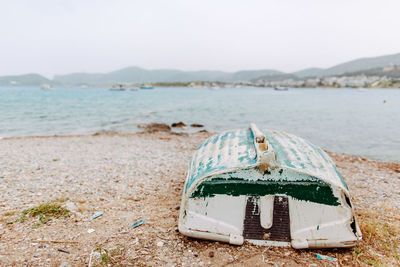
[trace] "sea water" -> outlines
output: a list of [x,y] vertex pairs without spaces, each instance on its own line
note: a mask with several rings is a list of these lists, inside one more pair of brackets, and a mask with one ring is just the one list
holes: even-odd
[[[204,124],[208,131],[218,132],[224,130],[246,127],[254,121],[259,127],[289,132],[305,138],[327,150],[336,152],[363,156],[383,160],[400,161],[400,90],[382,89],[291,89],[287,91],[276,91],[271,88],[222,88],[218,90],[212,90],[208,88],[156,88],[152,90],[126,91],[111,91],[107,88],[58,87],[54,90],[42,90],[38,87],[0,87],[0,137],[92,134],[100,131],[126,133],[138,131],[138,124],[154,122],[169,123],[182,121],[187,124],[196,123]],[[189,128],[189,131],[198,130]]]

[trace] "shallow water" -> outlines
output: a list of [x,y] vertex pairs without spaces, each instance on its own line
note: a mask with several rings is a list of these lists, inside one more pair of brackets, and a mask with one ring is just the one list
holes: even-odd
[[250,122],[255,122],[259,127],[286,131],[305,138],[327,150],[385,160],[400,161],[400,90],[380,89],[369,90],[349,89],[294,89],[284,92],[275,91],[268,88],[225,88],[218,90],[210,90],[206,88],[157,88],[153,90],[127,91],[110,91],[106,88],[59,87],[52,91],[41,90],[37,87],[0,87],[0,136],[5,137],[16,136],[90,134],[103,130],[121,132],[136,132],[138,124],[153,122],[169,123],[180,121],[204,124],[209,131],[218,131],[235,128],[247,127]]

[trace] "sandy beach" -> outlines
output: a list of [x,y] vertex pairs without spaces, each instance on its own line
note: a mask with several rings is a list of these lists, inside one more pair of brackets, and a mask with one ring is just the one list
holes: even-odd
[[[177,232],[178,215],[182,189],[190,157],[196,147],[212,134],[206,132],[191,134],[174,134],[163,132],[122,135],[89,135],[81,136],[5,138],[0,141],[0,266],[14,265],[37,266],[119,266],[173,266],[206,266],[210,265],[225,266],[321,266],[382,264],[387,266],[399,264],[400,218],[399,210],[400,200],[400,163],[380,162],[359,157],[330,153],[348,184],[364,240],[356,247],[351,249],[295,250],[291,248],[260,247],[246,243],[242,246],[237,246],[188,238]],[[38,225],[38,218],[27,217],[25,221],[20,220],[22,210],[54,200],[71,211],[68,217],[55,218],[42,225]],[[334,257],[337,261],[322,260],[316,259],[316,253]],[[145,217],[149,220],[135,228],[129,228],[132,224]],[[104,211],[103,215],[93,220],[89,218],[98,211]]]

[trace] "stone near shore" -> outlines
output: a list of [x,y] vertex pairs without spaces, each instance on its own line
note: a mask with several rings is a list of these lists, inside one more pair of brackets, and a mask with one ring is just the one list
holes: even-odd
[[173,123],[172,122],[171,127],[176,128],[185,128],[186,126],[187,125],[183,122],[181,121],[179,122]]
[[144,132],[147,133],[164,132],[169,132],[171,131],[171,127],[169,125],[162,123],[150,123],[148,124],[142,124],[138,125],[138,128],[143,129]]

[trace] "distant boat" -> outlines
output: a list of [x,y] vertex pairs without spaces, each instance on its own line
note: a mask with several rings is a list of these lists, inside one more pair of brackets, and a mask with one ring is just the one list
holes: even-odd
[[54,88],[49,84],[41,84],[40,89],[45,90],[54,90]]
[[131,91],[139,91],[139,89],[135,87],[128,89]]
[[149,90],[154,89],[154,87],[149,85],[143,85],[145,86],[141,86],[140,89],[145,90]]
[[126,91],[126,89],[123,84],[116,84],[118,85],[113,85],[112,88],[108,89],[111,91]]
[[290,89],[287,87],[275,87],[274,90],[277,91],[287,91]]
[[218,86],[213,86],[209,89],[215,91],[220,90],[220,87]]

